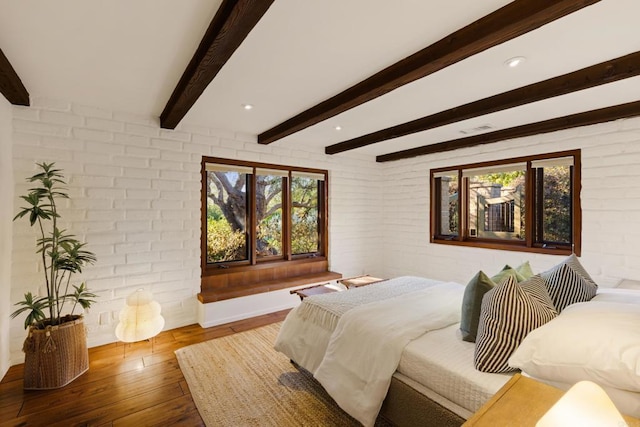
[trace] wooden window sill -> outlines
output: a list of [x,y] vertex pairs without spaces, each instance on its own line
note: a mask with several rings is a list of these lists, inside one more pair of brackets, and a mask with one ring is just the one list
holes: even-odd
[[268,280],[251,283],[234,284],[233,286],[225,288],[208,290],[198,294],[198,300],[203,304],[244,296],[284,289],[297,286],[306,285],[332,280],[336,280],[342,278],[342,274],[325,270],[324,272],[314,273],[295,276],[278,279]]

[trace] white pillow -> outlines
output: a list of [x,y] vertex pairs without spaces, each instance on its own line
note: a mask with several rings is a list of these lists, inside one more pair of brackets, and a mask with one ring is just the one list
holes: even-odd
[[509,365],[531,376],[546,380],[572,384],[582,380],[590,380],[602,385],[640,393],[640,305],[591,300],[590,302],[577,303],[567,307],[561,314],[551,321],[529,333],[508,361]]
[[627,289],[613,288],[604,288],[600,287],[595,297],[590,301],[620,302],[618,303],[636,304],[640,305],[640,290]]

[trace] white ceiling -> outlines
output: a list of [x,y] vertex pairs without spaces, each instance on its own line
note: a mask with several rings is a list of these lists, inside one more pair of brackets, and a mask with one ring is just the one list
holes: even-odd
[[[509,0],[325,0],[319,1],[275,0],[271,7],[181,122],[257,135],[506,4]],[[221,1],[191,0],[0,0],[0,46],[32,96],[55,98],[122,111],[159,116],[216,11]],[[275,145],[301,144],[312,147],[322,147],[618,57],[640,50],[640,0],[604,0],[520,37],[479,54],[344,113],[280,140]],[[640,99],[640,77],[627,80],[477,118],[358,149],[359,153],[377,155],[462,137],[461,130],[489,124],[498,129]],[[524,55],[528,60],[515,70],[504,66],[505,59]],[[256,106],[249,112],[241,108],[246,102]]]

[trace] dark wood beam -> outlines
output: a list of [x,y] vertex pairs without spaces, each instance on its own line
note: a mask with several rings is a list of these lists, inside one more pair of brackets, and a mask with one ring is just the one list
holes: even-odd
[[336,95],[258,135],[258,143],[268,144],[383,95],[401,86],[424,77],[480,52],[515,38],[590,5],[601,0],[515,0],[507,5],[455,32],[437,42],[390,66]]
[[441,126],[546,99],[586,89],[640,75],[640,51],[631,54],[595,65],[570,73],[486,98],[398,125],[325,147],[325,154],[334,154],[362,147],[384,141],[435,128]]
[[589,125],[612,121],[619,119],[640,116],[640,100],[614,106],[589,111],[538,122],[514,127],[493,132],[428,145],[378,156],[376,158],[376,162],[387,162],[460,149],[511,139],[529,136]]
[[11,104],[16,105],[29,106],[29,94],[18,75],[1,49],[0,51],[0,91]]
[[161,128],[174,129],[186,114],[231,56],[270,7],[274,0],[224,0],[219,8],[194,55],[173,92],[160,117]]

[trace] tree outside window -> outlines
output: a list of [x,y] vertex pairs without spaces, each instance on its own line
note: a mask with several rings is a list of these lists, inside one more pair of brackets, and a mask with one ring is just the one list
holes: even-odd
[[[206,264],[243,262],[251,264],[263,260],[286,260],[302,254],[322,254],[322,216],[325,173],[298,171],[278,166],[278,169],[263,167],[275,165],[243,165],[205,162],[206,190]],[[283,213],[290,212],[290,216]]]

